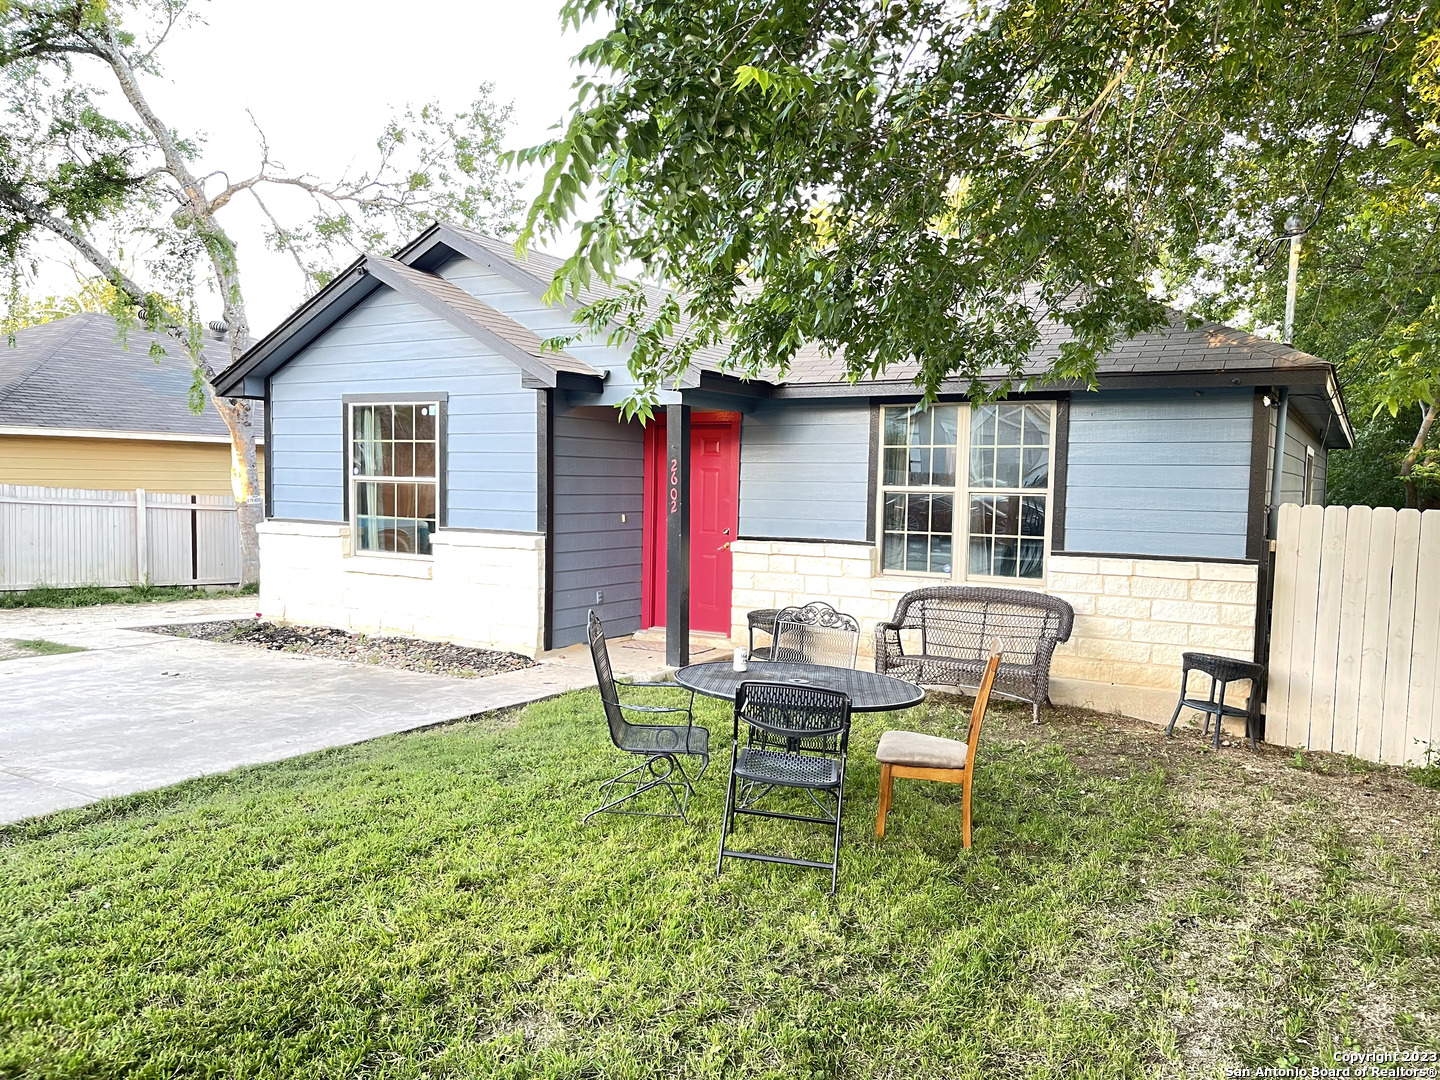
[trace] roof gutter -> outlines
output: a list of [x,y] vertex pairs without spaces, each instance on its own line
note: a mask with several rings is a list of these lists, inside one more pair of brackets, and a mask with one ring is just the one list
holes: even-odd
[[[229,445],[232,441],[229,435],[198,433],[186,433],[133,429],[66,428],[37,425],[0,425],[0,436],[96,439],[119,439],[141,441],[220,444]],[[263,444],[263,438],[256,437],[257,444]]]

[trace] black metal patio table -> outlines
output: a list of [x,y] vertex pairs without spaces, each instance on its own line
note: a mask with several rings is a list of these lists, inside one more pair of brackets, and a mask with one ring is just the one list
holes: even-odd
[[687,666],[676,671],[675,682],[702,695],[733,700],[740,684],[746,682],[768,682],[813,687],[846,693],[852,699],[852,711],[861,712],[909,709],[924,700],[925,693],[920,687],[897,678],[862,670],[811,664],[750,660],[746,671],[734,671],[732,661],[726,660]]

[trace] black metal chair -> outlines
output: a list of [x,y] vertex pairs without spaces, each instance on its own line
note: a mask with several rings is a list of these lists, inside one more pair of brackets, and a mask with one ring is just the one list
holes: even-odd
[[[689,822],[685,812],[693,790],[692,782],[678,759],[682,756],[698,756],[702,763],[697,781],[709,765],[709,730],[693,723],[694,692],[672,683],[638,682],[616,683],[611,665],[602,623],[596,611],[589,611],[588,637],[598,685],[612,741],[618,749],[645,758],[640,764],[601,784],[601,806],[585,816],[584,823],[602,812],[676,818]],[[619,687],[665,688],[689,694],[689,702],[683,707],[630,704],[620,701]],[[655,788],[665,788],[674,803],[677,813],[655,813],[615,808]],[[629,723],[626,712],[652,717],[684,715],[684,724]],[[616,798],[617,786],[625,791]]]
[[776,613],[771,645],[767,658],[780,662],[817,664],[837,667],[854,668],[856,660],[860,630],[858,620],[821,601],[815,601],[802,606],[782,609]]
[[[831,690],[778,683],[748,682],[739,685],[735,700],[732,739],[732,757],[717,867],[717,878],[727,857],[829,870],[832,874],[831,894],[837,887],[842,827],[843,792],[851,717],[850,696]],[[737,815],[744,814],[834,826],[833,860],[825,862],[734,850],[726,846]],[[756,803],[777,787],[803,790],[818,809],[820,817],[758,808]],[[749,729],[745,746],[741,746],[740,725],[742,719]],[[833,811],[815,796],[818,792],[834,800]]]
[[[1260,722],[1258,709],[1264,665],[1229,657],[1193,652],[1182,653],[1182,685],[1179,700],[1167,729],[1167,736],[1173,736],[1175,726],[1182,709],[1190,708],[1201,712],[1205,718],[1202,738],[1209,734],[1212,717],[1214,722],[1213,748],[1218,749],[1220,745],[1221,721],[1225,716],[1245,719],[1245,735],[1255,749]],[[1224,703],[1229,682],[1250,681],[1249,706],[1244,709]],[[1209,700],[1187,697],[1189,674],[1194,669],[1210,676]]]

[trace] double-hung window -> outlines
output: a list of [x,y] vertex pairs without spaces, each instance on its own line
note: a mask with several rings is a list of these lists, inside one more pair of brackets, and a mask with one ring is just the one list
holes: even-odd
[[441,449],[443,438],[443,402],[423,401],[347,403],[349,442],[349,505],[355,552],[431,555],[431,537],[439,521]]
[[936,404],[926,411],[912,406],[885,406],[882,425],[881,498],[881,564],[884,571],[962,579],[1042,580],[1048,536],[1054,404],[1047,402],[1003,402],[979,406]]

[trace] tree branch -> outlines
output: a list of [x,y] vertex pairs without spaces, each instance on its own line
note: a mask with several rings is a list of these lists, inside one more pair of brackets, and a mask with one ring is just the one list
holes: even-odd
[[68,222],[47,213],[41,206],[10,190],[0,190],[0,204],[10,209],[35,226],[45,229],[66,242],[88,261],[107,279],[139,306],[147,303],[147,291],[127,275],[88,239]]

